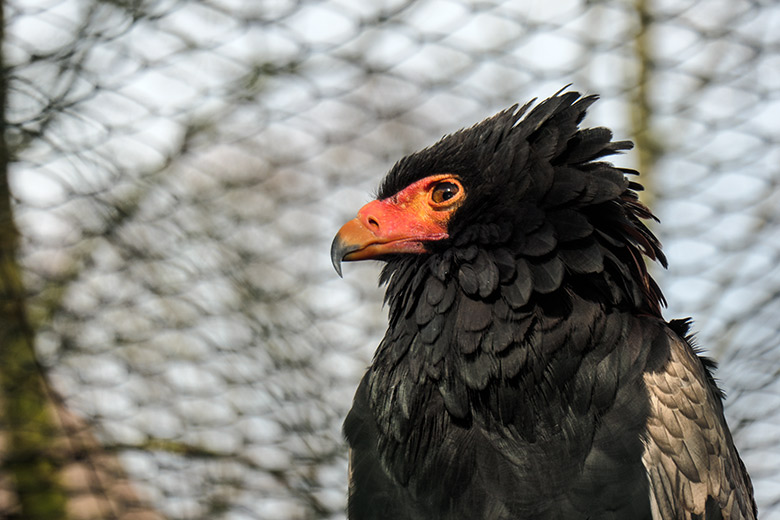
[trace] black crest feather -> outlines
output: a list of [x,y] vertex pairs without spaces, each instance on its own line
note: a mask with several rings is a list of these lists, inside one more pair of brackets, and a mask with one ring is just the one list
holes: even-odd
[[[636,191],[642,187],[625,176],[633,171],[615,167],[602,158],[632,148],[631,141],[612,141],[612,132],[604,127],[579,129],[588,107],[597,100],[597,96],[582,97],[578,92],[561,92],[531,108],[530,103],[518,109],[515,105],[471,127],[446,136],[434,145],[401,159],[387,174],[379,190],[379,198],[390,197],[411,183],[430,175],[445,173],[456,174],[461,178],[469,195],[450,223],[450,241],[431,245],[432,254],[449,250],[452,256],[444,260],[453,275],[457,274],[464,292],[486,299],[499,290],[506,291],[515,302],[520,294],[507,282],[506,266],[504,276],[499,276],[494,250],[511,251],[515,259],[527,259],[534,291],[545,294],[567,287],[572,275],[590,275],[615,284],[622,292],[609,295],[623,305],[659,316],[665,299],[645,265],[645,258],[667,265],[660,243],[643,221],[656,218],[639,200]],[[401,288],[404,270],[417,268],[420,259],[401,257],[389,262],[382,277],[382,282],[391,281],[389,300],[397,300],[397,294],[413,295],[416,291]],[[469,258],[468,251],[476,252],[475,247],[483,248],[486,254]]]

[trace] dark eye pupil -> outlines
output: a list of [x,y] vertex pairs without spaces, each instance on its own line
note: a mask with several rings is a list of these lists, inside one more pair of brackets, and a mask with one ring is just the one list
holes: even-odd
[[459,188],[456,184],[449,182],[443,182],[435,187],[433,195],[433,200],[437,203],[444,202],[454,197],[458,192]]

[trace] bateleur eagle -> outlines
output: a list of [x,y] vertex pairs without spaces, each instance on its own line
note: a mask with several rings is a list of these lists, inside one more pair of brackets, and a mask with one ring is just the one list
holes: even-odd
[[448,135],[432,146],[399,160],[382,181],[377,199],[367,204],[336,235],[330,253],[340,275],[342,261],[380,259],[386,262],[381,275],[389,308],[389,327],[357,392],[343,428],[350,447],[348,518],[355,520],[554,519],[754,519],[756,515],[750,479],[739,457],[723,415],[722,394],[712,377],[713,362],[698,355],[690,340],[688,320],[664,321],[660,314],[664,296],[647,270],[644,257],[667,264],[659,242],[643,221],[654,217],[636,196],[641,186],[625,177],[637,172],[614,166],[602,158],[633,147],[630,141],[614,141],[608,128],[578,128],[588,107],[598,98],[561,91],[532,109],[514,106],[470,128]]

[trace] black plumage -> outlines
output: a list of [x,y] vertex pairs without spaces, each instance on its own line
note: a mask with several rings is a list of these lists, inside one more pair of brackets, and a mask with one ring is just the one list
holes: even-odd
[[[664,296],[648,272],[644,257],[666,264],[659,242],[642,221],[653,217],[637,198],[639,185],[626,177],[637,173],[602,161],[603,157],[631,148],[629,141],[614,141],[608,128],[578,128],[594,97],[565,91],[535,106],[509,109],[399,161],[382,181],[377,202],[364,208],[356,220],[363,242],[349,245],[344,227],[334,242],[332,254],[338,269],[342,259],[380,258],[387,262],[381,277],[389,307],[389,327],[361,384],[343,429],[350,447],[349,518],[354,519],[753,519],[756,515],[750,480],[734,446],[723,415],[722,396],[711,375],[713,363],[697,355],[689,340],[687,321],[665,322],[661,316]],[[445,234],[424,235],[412,225],[406,236],[385,238],[383,208],[408,212],[418,185],[437,219],[446,208]],[[446,197],[463,188],[456,206],[430,197],[440,182],[449,182]],[[420,247],[408,245],[419,234]]]

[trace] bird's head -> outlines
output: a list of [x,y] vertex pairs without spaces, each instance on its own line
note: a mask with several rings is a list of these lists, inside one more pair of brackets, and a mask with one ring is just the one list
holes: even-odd
[[[359,209],[357,217],[343,225],[333,241],[330,254],[336,271],[341,274],[341,261],[379,259],[388,261],[389,271],[429,269],[444,281],[448,277],[457,278],[462,289],[473,298],[496,298],[506,285],[527,286],[525,301],[533,291],[544,295],[563,287],[565,276],[593,275],[616,283],[636,307],[658,314],[664,298],[646,270],[642,254],[666,264],[657,239],[640,220],[654,217],[638,200],[635,190],[642,188],[624,175],[636,173],[598,160],[633,146],[629,141],[611,142],[612,133],[605,128],[580,129],[578,125],[596,96],[581,97],[577,92],[565,92],[544,101],[528,112],[530,103],[519,109],[516,105],[472,127],[446,136],[434,145],[399,160],[383,180],[376,199]],[[384,274],[385,281],[396,273]],[[523,276],[527,282],[514,282]]]
[[381,258],[396,254],[423,254],[430,251],[432,244],[450,238],[449,222],[466,198],[466,190],[458,175],[449,173],[431,175],[413,182],[392,195],[372,201],[361,208],[356,217],[343,226],[332,243],[331,254],[334,267],[341,275],[341,262]]

